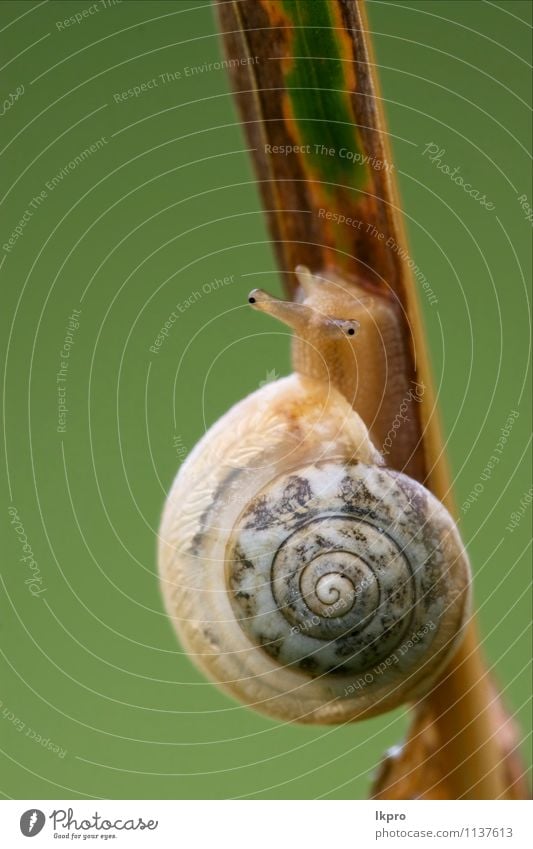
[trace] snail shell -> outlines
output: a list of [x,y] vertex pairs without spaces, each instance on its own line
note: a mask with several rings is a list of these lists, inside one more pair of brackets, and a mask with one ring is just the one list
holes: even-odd
[[423,695],[452,655],[469,609],[469,566],[455,524],[443,506],[421,485],[402,474],[385,469],[362,421],[336,389],[297,374],[263,387],[235,406],[206,434],[180,470],[167,501],[160,534],[160,570],[165,603],[181,641],[201,669],[229,693],[258,710],[281,719],[304,722],[339,722],[371,716]]

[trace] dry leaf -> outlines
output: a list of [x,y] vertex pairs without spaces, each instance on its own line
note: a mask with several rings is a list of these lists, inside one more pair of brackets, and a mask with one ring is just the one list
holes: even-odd
[[[302,263],[319,272],[330,268],[347,277],[357,276],[370,290],[397,302],[404,317],[404,332],[410,359],[408,379],[424,385],[425,391],[418,408],[419,437],[414,459],[397,458],[396,468],[407,468],[453,511],[450,481],[444,454],[416,286],[409,267],[410,256],[406,242],[364,6],[362,0],[216,0],[226,55],[233,60],[230,74],[244,130],[253,153],[253,161],[283,282],[290,294],[296,290],[295,266]],[[473,623],[449,670],[425,701],[413,710],[413,723],[406,744],[385,757],[374,791],[374,798],[527,798],[514,728],[486,673]]]

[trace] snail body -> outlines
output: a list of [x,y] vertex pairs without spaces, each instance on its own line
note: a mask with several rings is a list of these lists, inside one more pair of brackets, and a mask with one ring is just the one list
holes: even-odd
[[[182,643],[200,668],[228,693],[259,710],[279,719],[303,722],[341,722],[371,716],[420,697],[428,690],[458,644],[469,606],[469,565],[454,522],[441,504],[418,482],[385,466],[360,415],[350,405],[338,379],[324,380],[322,351],[318,357],[295,353],[295,362],[306,362],[305,370],[266,385],[237,404],[208,431],[179,470],[166,503],[160,533],[159,567],[165,604]],[[349,357],[358,322],[347,315],[316,314],[306,302],[286,304],[255,291],[251,303],[290,322],[299,334],[294,346],[305,345],[305,330],[319,324],[319,338],[336,353],[327,356],[334,370],[340,359]]]

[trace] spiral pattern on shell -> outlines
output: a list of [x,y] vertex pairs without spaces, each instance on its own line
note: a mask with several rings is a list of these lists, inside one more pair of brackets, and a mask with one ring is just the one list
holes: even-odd
[[[450,597],[450,563],[441,525],[431,522],[431,495],[419,485],[400,474],[375,466],[326,463],[311,465],[279,477],[260,491],[241,515],[233,531],[226,552],[226,580],[235,617],[250,640],[279,663],[318,678],[332,677],[354,682],[385,675],[381,667],[401,669],[408,676],[431,651],[438,652],[450,635],[450,605],[454,606],[458,628],[465,598]],[[442,624],[444,616],[448,623],[443,632]]]

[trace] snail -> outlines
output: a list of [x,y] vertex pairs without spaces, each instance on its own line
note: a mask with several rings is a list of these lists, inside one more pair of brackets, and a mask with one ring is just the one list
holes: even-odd
[[[424,696],[446,665],[460,642],[470,608],[470,569],[454,520],[440,502],[418,481],[386,465],[375,441],[387,382],[403,373],[402,345],[394,340],[397,318],[391,305],[333,274],[319,276],[301,267],[297,271],[301,289],[297,301],[285,302],[257,289],[250,294],[250,305],[287,323],[293,330],[293,374],[265,385],[231,408],[203,437],[180,468],[167,499],[160,528],[159,569],[164,602],[182,645],[203,672],[227,693],[271,717],[287,721],[333,723],[366,718]],[[389,355],[366,376],[356,340],[366,332],[366,345],[377,350],[380,340]],[[368,428],[356,408],[360,402],[364,404]]]

